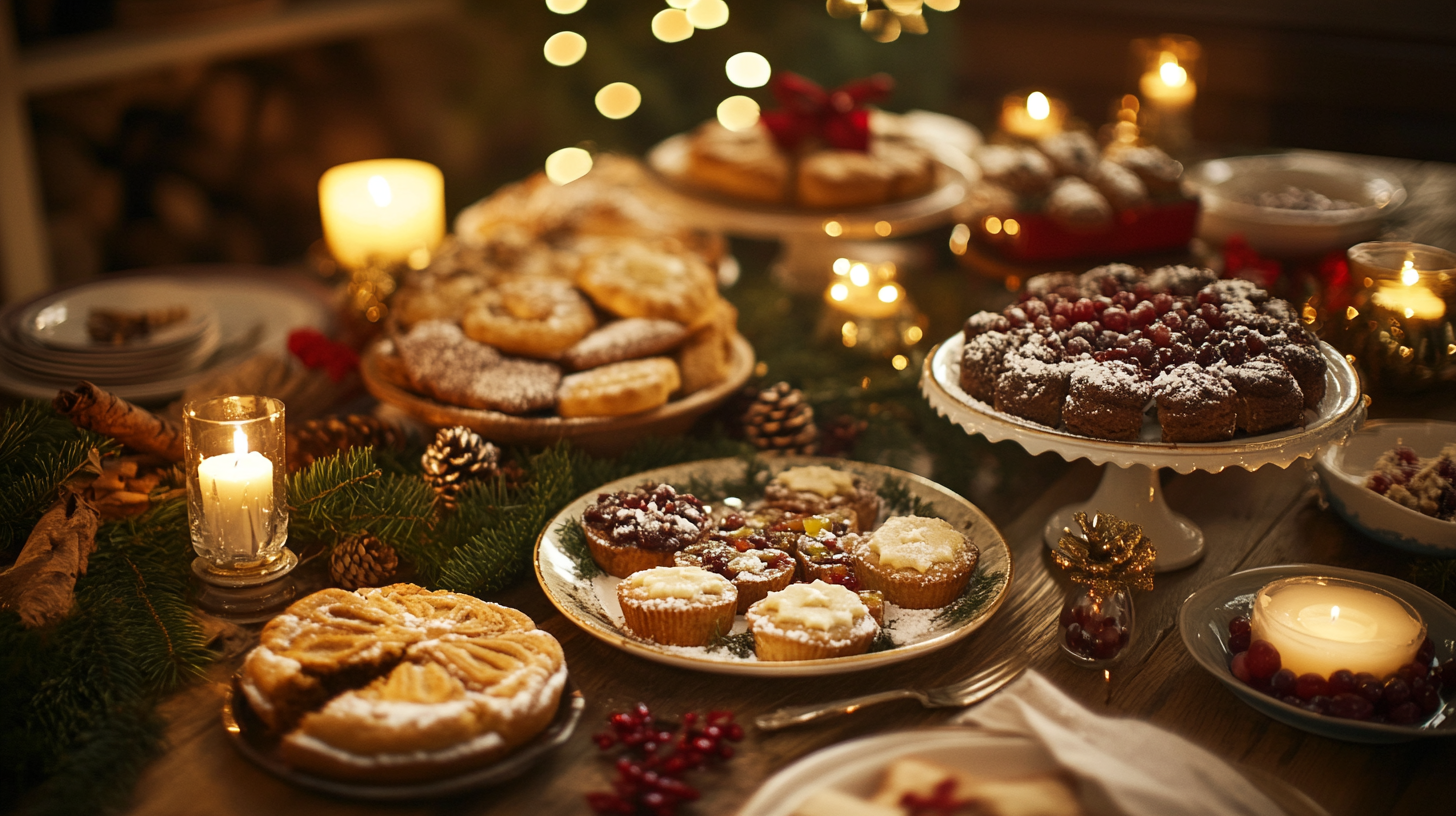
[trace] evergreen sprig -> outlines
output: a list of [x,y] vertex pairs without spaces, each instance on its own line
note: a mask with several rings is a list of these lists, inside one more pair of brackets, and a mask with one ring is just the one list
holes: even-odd
[[47,403],[31,400],[17,404],[0,414],[0,557],[12,558],[17,554],[37,521],[58,498],[61,485],[104,454],[114,451],[118,446],[113,440],[79,429],[55,412]]
[[933,623],[945,625],[960,625],[976,616],[1004,585],[1005,573],[978,568],[962,595],[934,616]]

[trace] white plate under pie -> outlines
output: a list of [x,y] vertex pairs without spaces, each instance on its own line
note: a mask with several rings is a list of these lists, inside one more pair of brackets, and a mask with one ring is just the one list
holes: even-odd
[[[767,467],[765,478],[793,466],[824,465],[854,474],[877,488],[888,480],[904,486],[910,496],[928,505],[935,515],[967,535],[981,550],[972,588],[984,588],[979,600],[960,615],[942,614],[943,610],[901,610],[887,603],[886,619],[897,646],[881,651],[846,657],[792,661],[766,661],[736,657],[723,650],[666,646],[636,636],[625,629],[614,590],[620,579],[603,574],[591,575],[596,569],[585,550],[573,552],[562,536],[563,524],[577,522],[599,494],[628,490],[647,482],[669,483],[681,491],[692,492],[709,505],[716,505],[726,497],[708,492],[707,486],[744,481],[746,461],[732,458],[700,461],[648,471],[610,482],[574,500],[551,520],[538,539],[534,556],[537,578],[548,598],[567,618],[593,636],[623,651],[676,667],[726,674],[762,676],[814,676],[864,670],[906,661],[946,647],[966,637],[987,622],[1007,598],[1012,576],[1012,560],[1004,537],[980,509],[951,490],[922,477],[882,465],[812,457],[777,457],[759,462]],[[739,615],[733,633],[742,633],[747,625]]]

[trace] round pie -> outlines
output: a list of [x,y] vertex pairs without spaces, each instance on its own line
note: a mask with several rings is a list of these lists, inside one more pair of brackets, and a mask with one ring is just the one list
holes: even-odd
[[391,782],[422,781],[461,772],[498,759],[546,728],[555,715],[567,673],[560,644],[522,613],[463,594],[400,584],[351,592],[329,588],[299,600],[263,628],[259,645],[244,660],[239,687],[261,720],[280,737],[279,754],[290,765],[331,778]]

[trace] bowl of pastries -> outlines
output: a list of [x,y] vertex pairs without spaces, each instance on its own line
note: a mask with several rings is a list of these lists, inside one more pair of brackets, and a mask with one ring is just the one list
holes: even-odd
[[360,369],[367,387],[379,399],[432,426],[465,425],[500,443],[542,444],[566,438],[595,453],[619,452],[644,435],[678,433],[745,383],[755,364],[753,349],[736,330],[737,312],[718,292],[718,267],[731,261],[718,234],[687,227],[637,194],[644,171],[631,159],[603,155],[588,176],[559,187],[539,173],[467,208],[457,217],[456,230],[426,269],[410,274],[395,299],[388,332],[366,352]]
[[981,168],[981,179],[960,209],[962,220],[973,224],[977,243],[1015,262],[1045,262],[1097,255],[1114,256],[1185,248],[1193,236],[1200,202],[1183,187],[1183,165],[1156,146],[1113,143],[1103,147],[1090,135],[1080,131],[1067,131],[1042,138],[1034,143],[989,144],[977,150],[974,157]]

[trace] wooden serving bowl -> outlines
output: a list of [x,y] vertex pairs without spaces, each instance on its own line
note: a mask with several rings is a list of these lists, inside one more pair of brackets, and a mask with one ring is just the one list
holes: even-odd
[[495,443],[546,446],[564,438],[591,454],[606,456],[621,453],[643,438],[650,436],[669,436],[685,432],[698,417],[720,404],[742,387],[753,371],[756,360],[752,345],[737,332],[732,339],[732,355],[727,376],[718,383],[649,411],[624,416],[571,418],[515,416],[489,410],[468,408],[447,404],[413,392],[386,375],[381,362],[383,355],[378,344],[370,347],[361,359],[360,370],[363,381],[370,393],[381,402],[399,409],[430,427],[466,426]]

